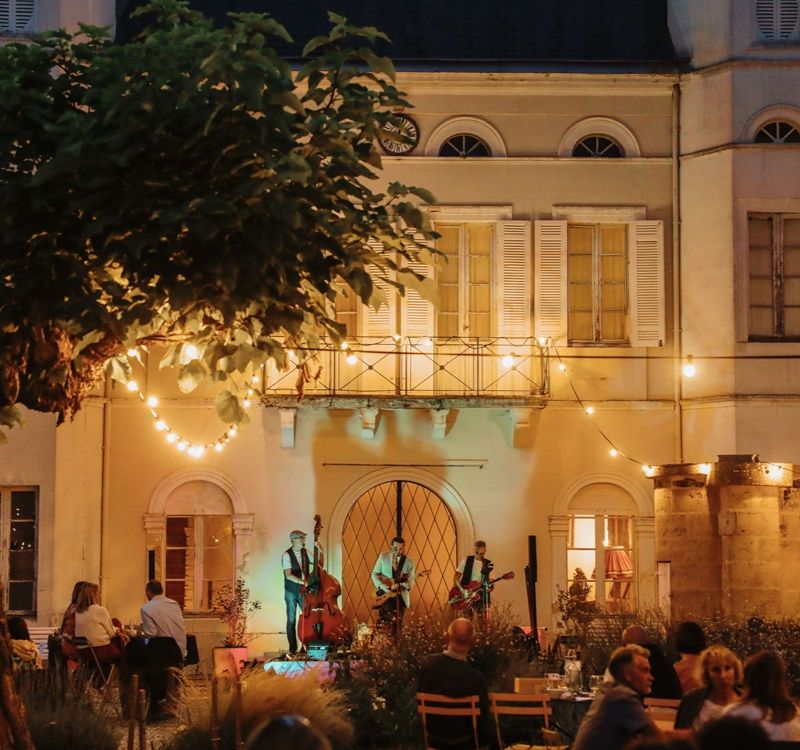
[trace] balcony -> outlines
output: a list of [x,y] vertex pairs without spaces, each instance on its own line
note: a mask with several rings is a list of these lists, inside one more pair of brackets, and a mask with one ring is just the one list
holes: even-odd
[[[430,408],[543,407],[549,392],[549,353],[534,339],[484,338],[387,337],[348,339],[345,349],[324,341],[316,353],[311,369],[320,375],[305,386],[301,404],[331,408],[357,408],[371,405],[383,408]],[[298,406],[298,371],[296,367],[281,371],[270,364],[265,371],[262,401],[266,406]]]

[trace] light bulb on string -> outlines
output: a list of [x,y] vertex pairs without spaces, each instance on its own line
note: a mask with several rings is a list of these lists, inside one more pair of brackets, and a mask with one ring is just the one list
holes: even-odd
[[615,448],[613,448],[613,447],[609,449],[609,455],[613,458],[617,457],[619,455],[619,451]]
[[698,465],[698,471],[703,474],[707,476],[711,473],[711,464],[707,463],[702,463]]
[[565,373],[567,369],[566,365],[562,362],[561,361],[558,365],[558,370],[563,373]]
[[644,473],[647,477],[653,477],[655,473],[655,468],[651,465],[644,465],[643,464],[642,469]]
[[587,415],[591,416],[595,413],[595,409],[593,405],[589,405],[585,407],[585,411]]
[[683,375],[687,378],[693,378],[697,373],[697,369],[695,364],[694,364],[692,355],[688,355],[684,364],[682,368]]
[[133,392],[138,391],[138,385],[135,381],[131,380],[126,383],[126,386],[127,390]]
[[506,368],[512,368],[514,365],[515,359],[513,354],[502,356],[501,360],[501,364]]
[[147,398],[146,402],[149,407],[153,408],[157,407],[159,402],[157,397],[151,395]]
[[346,361],[348,365],[354,365],[357,363],[358,359],[356,355],[351,353],[346,357]]

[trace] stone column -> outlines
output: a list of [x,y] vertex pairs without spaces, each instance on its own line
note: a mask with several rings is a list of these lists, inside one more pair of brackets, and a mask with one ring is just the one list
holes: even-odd
[[658,595],[656,573],[655,534],[655,517],[635,517],[634,522],[634,574],[638,586],[637,597],[639,609],[651,609],[656,607]]

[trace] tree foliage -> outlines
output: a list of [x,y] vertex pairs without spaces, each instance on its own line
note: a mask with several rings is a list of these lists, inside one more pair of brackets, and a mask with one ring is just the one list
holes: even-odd
[[[321,334],[337,340],[342,332],[331,311],[338,289],[348,287],[374,307],[382,298],[372,280],[377,273],[402,290],[408,284],[431,298],[430,284],[406,268],[406,260],[432,260],[414,238],[432,236],[418,204],[434,200],[425,190],[392,183],[380,192],[373,188],[383,166],[375,139],[397,109],[409,106],[396,87],[392,61],[376,55],[371,46],[382,34],[373,28],[359,28],[330,13],[331,32],[306,43],[302,65],[295,69],[270,46],[289,37],[284,27],[266,14],[237,13],[223,29],[177,0],[159,0],[145,9],[156,20],[131,43],[113,44],[102,29],[84,26],[76,36],[60,30],[38,37],[30,44],[10,43],[0,48],[0,269],[4,289],[0,301],[0,430],[15,420],[14,404],[70,417],[106,373],[121,381],[129,377],[128,348],[156,344],[167,346],[162,364],[179,366],[179,384],[185,392],[205,380],[224,381],[273,357],[283,367],[286,345],[315,347]],[[227,420],[241,413],[234,392],[218,400]],[[198,355],[186,357],[190,342]]]

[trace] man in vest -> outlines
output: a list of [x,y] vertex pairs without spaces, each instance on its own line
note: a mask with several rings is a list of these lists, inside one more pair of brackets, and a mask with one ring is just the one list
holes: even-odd
[[470,611],[481,614],[486,612],[490,603],[489,575],[494,566],[486,556],[486,542],[482,540],[477,540],[474,545],[474,554],[467,556],[460,561],[453,579],[454,584],[465,597],[471,589],[475,590],[476,586],[469,587],[473,583],[477,583],[480,587],[480,595],[472,606]]
[[[311,572],[311,562],[305,546],[307,534],[300,530],[294,530],[289,535],[291,546],[282,555],[282,566],[284,574],[284,595],[287,619],[286,630],[290,654],[295,654],[298,649],[296,623],[297,625],[297,608],[302,609],[305,584]],[[322,551],[317,545],[318,561],[320,566],[325,565]]]
[[414,586],[416,575],[415,564],[405,553],[405,540],[398,536],[392,539],[390,551],[379,555],[372,570],[372,579],[379,597],[387,593],[392,594],[379,608],[378,627],[390,626],[392,634],[396,636],[401,625],[405,610],[410,604],[410,589]]

